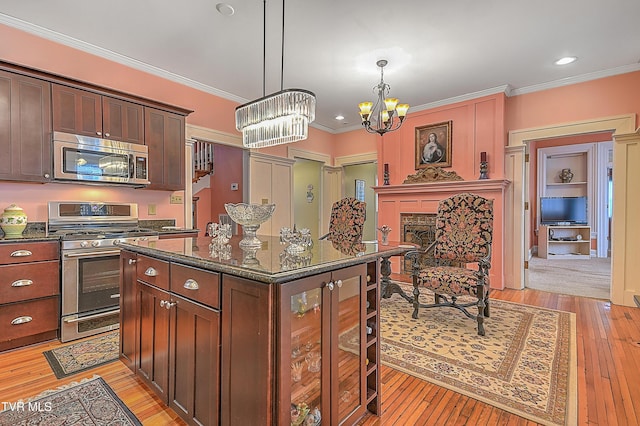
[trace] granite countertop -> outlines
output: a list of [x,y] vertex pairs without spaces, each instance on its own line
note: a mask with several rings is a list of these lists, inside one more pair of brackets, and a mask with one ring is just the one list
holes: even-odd
[[218,272],[226,273],[266,283],[280,283],[353,265],[369,262],[381,257],[388,257],[402,254],[415,247],[395,244],[384,246],[374,243],[366,243],[344,248],[335,247],[330,241],[314,241],[313,247],[301,255],[295,256],[288,254],[285,250],[286,246],[280,244],[279,237],[257,236],[264,244],[254,252],[240,249],[238,244],[242,236],[234,236],[229,243],[232,249],[228,259],[222,259],[210,251],[211,238],[205,237],[200,238],[168,239],[156,241],[142,241],[134,243],[118,243],[122,248],[158,259],[170,261]]
[[46,231],[46,224],[43,222],[34,222],[32,223],[28,223],[27,226],[20,237],[6,237],[4,233],[0,229],[0,243],[32,242],[47,241],[55,241],[59,240],[59,236],[49,236]]

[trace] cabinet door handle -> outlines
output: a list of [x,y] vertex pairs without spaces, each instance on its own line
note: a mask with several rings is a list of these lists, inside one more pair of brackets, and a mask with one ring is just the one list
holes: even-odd
[[102,132],[98,131],[96,133],[97,136],[101,136],[102,134]]
[[17,250],[13,252],[12,252],[10,256],[13,257],[24,257],[31,256],[32,254],[32,252],[28,250]]
[[177,302],[173,302],[162,300],[160,302],[160,307],[162,307],[168,310],[170,310],[172,307],[177,305]]
[[341,288],[343,284],[342,280],[337,280],[336,285],[337,283],[338,288]]
[[129,265],[134,264],[138,261],[135,259],[128,259],[128,263]]
[[193,290],[197,290],[199,289],[199,285],[197,281],[193,279],[187,279],[184,284],[183,287],[186,289]]
[[326,287],[328,287],[331,292],[334,289],[334,285],[333,281],[329,281],[331,282],[327,283]]
[[11,323],[13,325],[17,325],[27,323],[32,321],[34,319],[30,316],[21,316],[12,320]]
[[22,279],[14,281],[11,285],[13,287],[20,287],[29,286],[33,284],[33,281],[29,279]]
[[158,274],[157,270],[156,270],[152,267],[148,267],[146,271],[145,270],[144,275],[148,276],[153,277],[157,276]]

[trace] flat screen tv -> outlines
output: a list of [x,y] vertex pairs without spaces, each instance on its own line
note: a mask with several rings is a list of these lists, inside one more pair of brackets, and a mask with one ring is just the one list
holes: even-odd
[[587,218],[587,196],[581,196],[579,197],[542,197],[540,200],[540,222],[544,225],[572,224],[579,225],[585,225],[588,223]]

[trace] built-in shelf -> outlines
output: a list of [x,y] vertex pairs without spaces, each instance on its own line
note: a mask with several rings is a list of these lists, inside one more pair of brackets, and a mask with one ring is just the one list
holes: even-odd
[[553,225],[541,225],[540,229],[538,249],[538,256],[547,259],[589,259],[591,247],[591,230],[589,226],[566,225],[567,226]]

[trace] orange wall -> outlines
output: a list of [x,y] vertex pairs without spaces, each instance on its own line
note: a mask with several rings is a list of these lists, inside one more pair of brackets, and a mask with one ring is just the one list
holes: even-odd
[[564,123],[631,113],[640,113],[640,71],[629,73],[537,92],[514,96],[507,99],[505,109],[505,121],[507,130],[524,129],[543,126],[555,123]]

